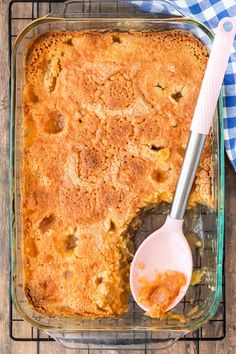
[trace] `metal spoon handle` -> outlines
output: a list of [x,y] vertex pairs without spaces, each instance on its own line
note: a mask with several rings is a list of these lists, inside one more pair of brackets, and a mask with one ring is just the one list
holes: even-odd
[[206,134],[200,134],[195,132],[191,132],[182,167],[178,182],[175,193],[170,213],[170,218],[182,220],[185,212],[187,203],[195,176],[203,148],[206,138]]
[[170,218],[182,220],[184,215],[187,203],[196,172],[207,135],[210,129],[221,87],[228,61],[231,49],[236,32],[236,19],[230,18],[224,18],[219,23],[208,62],[195,110],[191,126],[191,133],[188,144],[183,163],[170,213]]

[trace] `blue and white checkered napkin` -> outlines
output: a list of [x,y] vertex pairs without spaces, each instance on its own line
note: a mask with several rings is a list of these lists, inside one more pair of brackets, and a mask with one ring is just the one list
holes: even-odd
[[[234,41],[234,46],[231,54],[223,84],[223,103],[224,125],[224,132],[225,148],[229,158],[236,172],[236,41]],[[203,23],[214,31],[222,18],[230,16],[231,17],[236,17],[236,0],[174,0],[169,1],[186,16],[194,18]],[[150,12],[155,12],[155,9],[157,2],[151,0],[149,1],[134,1],[132,2],[138,4],[143,11]]]

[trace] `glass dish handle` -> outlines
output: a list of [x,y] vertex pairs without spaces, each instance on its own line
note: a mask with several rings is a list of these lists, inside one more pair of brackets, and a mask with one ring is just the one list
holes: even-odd
[[178,330],[172,331],[153,331],[155,332],[147,331],[138,331],[133,330],[123,331],[83,331],[62,331],[50,330],[46,332],[60,344],[67,348],[74,349],[99,349],[103,350],[112,349],[116,350],[119,349],[127,350],[142,345],[144,349],[153,350],[159,350],[168,347],[188,333],[185,331]]
[[48,17],[63,18],[97,17],[99,18],[108,16],[116,18],[119,17],[142,17],[143,12],[145,12],[145,18],[149,13],[150,18],[164,18],[162,19],[177,17],[186,17],[183,12],[179,11],[172,3],[167,0],[154,0],[151,2],[152,6],[150,8],[150,1],[148,0],[141,1],[123,0],[113,0],[106,2],[101,3],[101,1],[97,0],[92,1],[84,0],[68,0],[59,5],[51,12],[47,15]]
[[86,1],[80,0],[69,0],[57,5],[47,16],[48,17],[53,18],[51,17],[58,18],[73,18],[82,17],[82,16],[85,12],[85,6],[90,3],[89,2],[85,0]]

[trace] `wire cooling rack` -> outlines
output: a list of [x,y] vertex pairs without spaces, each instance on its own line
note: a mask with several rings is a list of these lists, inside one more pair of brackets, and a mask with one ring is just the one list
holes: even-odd
[[[54,10],[62,1],[58,1],[51,0],[47,1],[35,0],[26,0],[22,1],[14,0],[9,3],[8,20],[9,60],[11,62],[11,56],[12,46],[16,37],[18,34],[26,24],[35,19],[43,16]],[[223,270],[223,286],[222,297],[217,312],[211,320],[201,328],[194,332],[188,333],[186,337],[179,339],[187,341],[191,340],[198,341],[203,341],[220,340],[224,338],[226,333],[225,302],[225,283],[224,268]],[[50,337],[44,332],[34,328],[20,318],[15,310],[10,298],[10,311],[9,332],[12,339],[16,341],[53,341],[54,339]],[[81,1],[81,11],[84,12],[103,12],[102,2],[97,2],[94,5],[92,1],[86,1],[86,4]],[[112,12],[125,11],[120,7],[119,0],[117,0],[112,2],[113,6]],[[201,260],[199,255],[199,259],[196,260],[197,268],[201,266]],[[134,6],[130,11],[136,12],[137,10]]]

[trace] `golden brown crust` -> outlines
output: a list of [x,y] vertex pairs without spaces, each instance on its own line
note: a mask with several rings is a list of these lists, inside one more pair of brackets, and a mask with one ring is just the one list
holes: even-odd
[[[125,312],[127,308],[128,279],[130,256],[128,241],[122,235],[140,208],[163,200],[171,202],[188,137],[189,127],[207,60],[207,52],[200,42],[189,34],[177,31],[163,32],[135,32],[127,33],[82,31],[78,32],[49,32],[37,38],[29,45],[25,66],[24,111],[24,182],[22,186],[23,196],[24,260],[25,292],[30,302],[38,312],[51,316],[109,316]],[[210,189],[211,163],[210,143],[208,140],[189,202],[211,205],[211,193]]]

